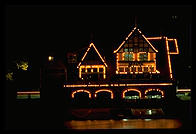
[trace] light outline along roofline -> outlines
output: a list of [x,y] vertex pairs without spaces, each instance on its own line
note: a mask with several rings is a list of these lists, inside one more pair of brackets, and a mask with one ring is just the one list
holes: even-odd
[[124,41],[123,39],[123,41],[119,47],[115,50],[114,51],[113,53],[117,53],[122,47],[124,45],[125,41],[129,40],[128,39],[137,28],[138,31],[147,42],[153,49],[156,53],[157,52],[159,51],[153,47],[153,46],[148,40],[142,33],[138,28],[134,27],[134,28],[125,39]]
[[[171,55],[175,54],[175,55],[179,54],[179,49],[178,45],[177,40],[176,38],[169,38],[167,37],[168,42],[173,41],[174,41],[176,51],[174,52],[170,52],[170,48],[169,51],[170,56]],[[147,37],[148,40],[160,40],[166,38],[165,36],[163,37]]]
[[172,39],[168,38],[168,42],[173,41],[174,41],[176,51],[174,52],[169,52],[170,55],[175,54],[177,54],[175,55],[179,54],[179,50],[178,46],[177,39]]
[[[171,79],[173,79],[172,68],[171,63],[171,59],[170,55],[174,55],[172,54],[176,55],[179,54],[179,50],[177,40],[178,39],[174,38],[172,39],[165,36],[161,36],[163,37],[148,37],[149,40],[156,40],[165,39],[166,44],[165,42],[166,45],[167,53],[168,58],[167,56],[168,59],[169,73]],[[169,42],[171,41],[174,41],[175,45],[176,52],[170,52]]]
[[77,67],[78,69],[79,67],[80,66],[82,62],[85,58],[91,47],[93,46],[93,47],[99,56],[102,61],[107,68],[107,64],[106,63],[97,49],[94,44],[95,43],[90,43],[90,44],[87,50],[81,60]]

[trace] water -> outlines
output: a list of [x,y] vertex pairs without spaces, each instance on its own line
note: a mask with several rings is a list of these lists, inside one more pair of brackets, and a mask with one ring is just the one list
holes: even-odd
[[65,125],[66,128],[71,129],[176,129],[181,127],[182,125],[182,123],[177,119],[126,119],[116,120],[110,119],[112,120],[82,120],[84,121],[76,120],[66,121],[64,125]]

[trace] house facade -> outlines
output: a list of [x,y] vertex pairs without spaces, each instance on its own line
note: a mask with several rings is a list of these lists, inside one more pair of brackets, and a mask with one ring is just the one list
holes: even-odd
[[72,68],[78,71],[78,80],[73,82],[71,81],[65,83],[64,87],[68,95],[72,100],[83,94],[88,98],[92,100],[101,97],[105,96],[112,100],[141,100],[160,99],[164,99],[170,96],[175,95],[175,80],[172,71],[172,65],[171,58],[175,58],[171,55],[179,54],[177,39],[169,38],[164,36],[158,37],[147,37],[135,26],[131,32],[128,35],[117,48],[117,49],[113,51],[114,59],[115,63],[109,63],[112,62],[103,57],[103,53],[100,53],[99,50],[93,42],[90,43],[87,49],[78,63],[77,68]]

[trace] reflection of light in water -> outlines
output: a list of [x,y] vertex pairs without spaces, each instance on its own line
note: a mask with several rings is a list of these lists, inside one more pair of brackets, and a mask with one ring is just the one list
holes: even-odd
[[149,115],[152,115],[152,110],[148,110]]
[[120,120],[92,120],[80,121],[74,120],[65,122],[65,126],[68,128],[75,129],[174,129],[179,128],[183,125],[182,124],[179,120],[173,119],[124,119]]
[[121,119],[124,121],[128,121],[128,119]]
[[151,121],[153,119],[143,119],[146,121]]

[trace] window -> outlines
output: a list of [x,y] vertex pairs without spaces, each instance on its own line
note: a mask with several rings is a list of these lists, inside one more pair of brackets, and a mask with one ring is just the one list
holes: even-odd
[[125,53],[124,58],[125,61],[128,61],[129,57],[129,54],[127,53]]
[[144,67],[144,72],[148,72],[148,67]]
[[125,72],[129,72],[129,68],[125,68]]
[[140,61],[148,61],[148,53],[140,53],[139,58]]
[[101,65],[100,67],[95,67],[83,68],[82,67],[80,71],[82,71],[80,73],[82,81],[83,80],[87,80],[88,82],[88,80],[93,81],[98,81],[96,80],[105,78],[105,73],[104,71],[103,73],[104,69]]
[[129,61],[133,61],[133,53],[130,53],[129,56]]
[[124,72],[124,68],[120,67],[119,70],[119,72]]
[[138,71],[141,72],[142,72],[142,67],[138,67]]
[[131,72],[136,72],[136,67],[131,67]]
[[133,53],[125,53],[124,58],[125,61],[133,61]]
[[154,72],[154,67],[151,66],[150,69],[151,72]]
[[97,72],[97,68],[93,68],[93,72]]
[[91,72],[91,68],[87,68],[87,72]]
[[129,48],[129,52],[133,52],[133,48]]
[[103,72],[103,68],[99,68],[99,72]]
[[128,52],[128,48],[124,48],[124,52]]
[[82,72],[85,72],[85,68],[82,68]]

